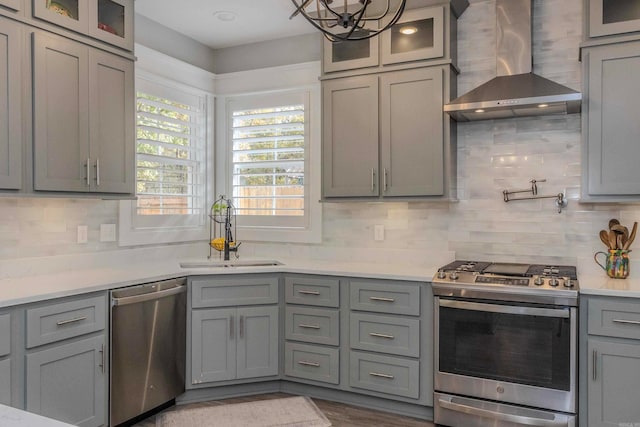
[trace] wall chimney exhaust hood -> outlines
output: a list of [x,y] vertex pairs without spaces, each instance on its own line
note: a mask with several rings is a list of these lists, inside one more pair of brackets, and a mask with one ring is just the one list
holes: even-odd
[[555,114],[579,113],[581,109],[581,93],[532,73],[532,59],[531,48],[532,38],[531,21],[532,9],[531,0],[496,0],[497,77],[446,104],[443,109],[456,121],[469,121]]

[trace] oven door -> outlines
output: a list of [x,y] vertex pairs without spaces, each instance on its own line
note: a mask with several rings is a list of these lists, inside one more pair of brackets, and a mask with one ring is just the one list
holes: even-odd
[[577,323],[575,307],[536,306],[528,304],[496,302],[480,300],[465,300],[435,297],[435,389],[438,391],[564,412],[575,413],[576,405],[576,367]]

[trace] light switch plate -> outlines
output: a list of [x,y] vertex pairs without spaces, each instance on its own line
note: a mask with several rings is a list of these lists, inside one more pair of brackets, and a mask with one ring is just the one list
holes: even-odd
[[374,240],[377,241],[383,241],[385,237],[384,236],[384,232],[385,230],[384,225],[375,225],[374,228]]
[[86,244],[88,240],[88,226],[86,225],[78,225],[77,228],[77,243],[80,244]]
[[101,224],[100,229],[100,241],[103,242],[112,242],[116,241],[116,224]]

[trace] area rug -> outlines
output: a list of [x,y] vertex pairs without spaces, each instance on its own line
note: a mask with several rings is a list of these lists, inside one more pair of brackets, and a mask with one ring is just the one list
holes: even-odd
[[156,421],[156,427],[296,427],[328,427],[332,424],[308,397],[298,396],[294,397],[233,404],[225,404],[166,412],[157,416]]

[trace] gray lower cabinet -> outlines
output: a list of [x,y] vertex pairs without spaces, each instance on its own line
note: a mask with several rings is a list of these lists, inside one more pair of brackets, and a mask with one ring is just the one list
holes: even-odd
[[323,81],[323,197],[327,199],[345,197],[440,197],[445,196],[448,182],[445,175],[449,170],[445,150],[450,145],[448,127],[449,119],[442,110],[445,99],[445,67],[424,67],[420,68],[370,75],[349,77]]
[[636,159],[640,157],[640,146],[637,142],[637,137],[640,133],[640,123],[635,115],[640,109],[640,41],[632,42],[584,48],[582,53],[583,57],[584,88],[583,123],[583,198],[588,201],[614,201],[637,200],[640,195],[640,173]]
[[0,100],[4,101],[0,103],[0,154],[0,189],[16,190],[22,188],[22,107],[21,84],[23,80],[22,71],[22,44],[23,34],[21,25],[9,19],[0,16]]
[[7,313],[5,314],[0,314],[0,404],[11,405],[12,401],[11,384],[12,373],[11,368],[11,315]]
[[299,378],[331,384],[338,385],[340,372],[339,365],[339,349],[328,347],[290,342],[285,342],[285,365],[284,372],[286,376],[290,377]]
[[350,385],[353,387],[391,395],[407,397],[416,399],[419,397],[420,371],[419,360],[408,359],[371,354],[352,351],[350,355]]
[[26,410],[41,415],[83,427],[97,427],[105,424],[105,387],[106,381],[104,352],[105,337],[101,335],[55,346],[41,350],[28,353],[26,357]]
[[640,420],[640,408],[637,390],[640,383],[640,299],[587,296],[581,299],[581,329],[580,352],[581,356],[580,399],[580,426],[591,427],[606,427],[635,426]]
[[278,375],[278,306],[252,307],[192,310],[191,341],[191,385],[231,380]]
[[33,35],[33,48],[34,68],[33,72],[34,132],[34,190],[49,191],[112,193],[133,194],[135,189],[134,140],[134,85],[133,62],[71,40],[37,31]]

